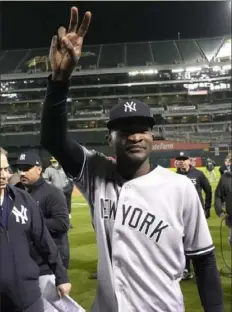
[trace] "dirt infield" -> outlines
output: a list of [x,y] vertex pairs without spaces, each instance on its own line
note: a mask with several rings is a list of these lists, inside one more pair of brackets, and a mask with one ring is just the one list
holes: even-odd
[[74,187],[72,195],[74,196],[78,196],[81,195],[80,191],[75,187]]

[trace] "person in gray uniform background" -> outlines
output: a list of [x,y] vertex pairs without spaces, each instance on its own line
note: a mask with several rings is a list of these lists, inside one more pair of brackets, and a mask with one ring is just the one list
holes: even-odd
[[[63,169],[56,159],[53,156],[50,161],[51,162],[51,166],[50,166],[45,170],[43,174],[43,179],[44,177],[45,181],[61,190],[64,193],[66,200],[69,216],[70,220],[71,218],[71,200],[72,196],[73,188],[74,185],[72,179],[68,178]],[[70,223],[70,228],[74,227]]]

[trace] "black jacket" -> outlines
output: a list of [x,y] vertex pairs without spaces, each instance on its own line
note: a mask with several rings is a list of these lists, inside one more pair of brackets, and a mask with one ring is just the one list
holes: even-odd
[[[69,257],[69,248],[68,237],[67,233],[69,228],[69,218],[67,206],[66,201],[64,194],[60,190],[53,186],[49,184],[42,178],[41,178],[27,189],[29,193],[36,202],[40,209],[44,218],[44,221],[52,237],[60,252],[63,263],[67,264]],[[40,256],[34,248],[31,251],[32,256],[40,267],[40,275],[52,274],[52,273],[49,267]],[[16,186],[24,190],[24,186],[19,182]]]
[[27,308],[40,298],[41,294],[38,284],[38,279],[40,271],[38,266],[32,258],[30,254],[30,245],[33,244],[43,258],[49,265],[56,277],[56,285],[68,282],[67,272],[63,266],[58,250],[51,237],[43,220],[43,217],[36,203],[27,192],[13,186],[7,185],[8,209],[7,226],[5,230],[0,219],[0,294],[9,297],[17,309],[22,310]]
[[[212,198],[212,189],[210,184],[203,172],[197,169],[192,166],[190,166],[190,170],[187,172],[183,172],[178,169],[177,172],[179,174],[185,175],[192,181],[195,186],[197,191],[203,207],[205,210],[209,210],[211,208]],[[205,193],[205,204],[204,202],[202,194],[202,189]]]
[[232,172],[232,165],[229,166],[229,169],[225,164],[223,165],[219,168],[220,175],[221,174],[222,175],[227,172]]
[[73,191],[74,185],[73,179],[72,181],[69,177],[69,182],[65,188],[63,190],[64,194],[67,195],[71,195]]
[[228,214],[232,215],[232,203],[231,199],[232,185],[232,172],[225,172],[220,179],[215,192],[215,210],[217,215],[219,216],[224,212],[222,207],[223,207],[224,202],[226,205],[226,209]]

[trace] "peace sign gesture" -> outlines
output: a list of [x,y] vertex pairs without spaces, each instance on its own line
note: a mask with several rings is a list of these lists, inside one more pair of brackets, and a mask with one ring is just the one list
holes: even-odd
[[50,61],[52,70],[52,80],[66,80],[71,78],[71,75],[77,64],[81,54],[83,43],[84,38],[87,32],[91,19],[91,12],[86,12],[80,27],[78,28],[78,10],[76,7],[72,7],[70,21],[68,31],[63,27],[58,28],[58,35],[54,36],[52,39],[49,56]]

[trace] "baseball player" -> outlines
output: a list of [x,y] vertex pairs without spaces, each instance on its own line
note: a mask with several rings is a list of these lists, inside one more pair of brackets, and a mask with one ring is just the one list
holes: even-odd
[[74,6],[71,10],[71,17],[68,31],[63,27],[59,28],[58,35],[53,38],[50,53],[52,73],[48,80],[48,87],[42,114],[41,135],[41,144],[56,158],[84,195],[90,207],[98,245],[98,282],[96,299],[91,311],[98,312],[184,312],[183,298],[179,284],[185,265],[185,254],[192,256],[201,301],[205,311],[216,312],[223,312],[222,292],[220,280],[216,265],[213,243],[199,197],[192,182],[184,176],[176,174],[159,166],[152,167],[149,162],[149,157],[153,144],[152,129],[154,121],[151,111],[147,105],[137,100],[128,100],[114,107],[110,112],[110,119],[107,125],[109,132],[109,142],[117,161],[110,160],[102,154],[88,149],[80,145],[69,136],[67,129],[67,114],[66,103],[70,78],[80,56],[84,37],[90,23],[91,13],[87,12],[78,31],[77,27],[78,11]]
[[[64,194],[66,199],[67,206],[69,214],[69,218],[71,219],[71,201],[73,189],[73,182],[68,178],[63,170],[63,169],[54,157],[52,157],[50,161],[51,162],[51,166],[47,167],[43,175],[43,177],[47,183],[52,185],[56,187],[61,190]],[[73,227],[70,223],[70,228],[74,228]]]
[[[223,174],[220,179],[215,191],[215,210],[217,215],[221,218],[226,220],[226,225],[230,228],[229,237],[228,237],[230,245],[232,245],[232,172],[228,171]],[[223,207],[225,203],[225,209],[223,209],[224,207]]]
[[[187,152],[180,152],[176,157],[176,159],[179,163],[179,168],[177,168],[177,173],[180,174],[185,175],[191,180],[194,185],[196,189],[203,207],[204,207],[205,214],[206,218],[210,218],[210,212],[212,200],[212,189],[208,179],[207,178],[201,170],[199,170],[191,165],[191,161],[190,156]],[[204,200],[202,195],[202,191],[204,191],[205,195],[205,200]]]
[[[176,161],[180,162],[179,163],[179,167],[177,169],[177,173],[180,174],[187,176],[192,182],[196,189],[203,207],[204,207],[205,214],[206,218],[210,218],[210,211],[212,200],[212,189],[210,184],[203,172],[197,169],[191,165],[190,155],[186,152],[180,152],[176,157]],[[191,269],[191,265],[190,258],[186,256],[186,264],[182,280],[188,280],[194,277],[193,276]],[[205,193],[205,202],[204,202],[202,194],[202,189]]]

